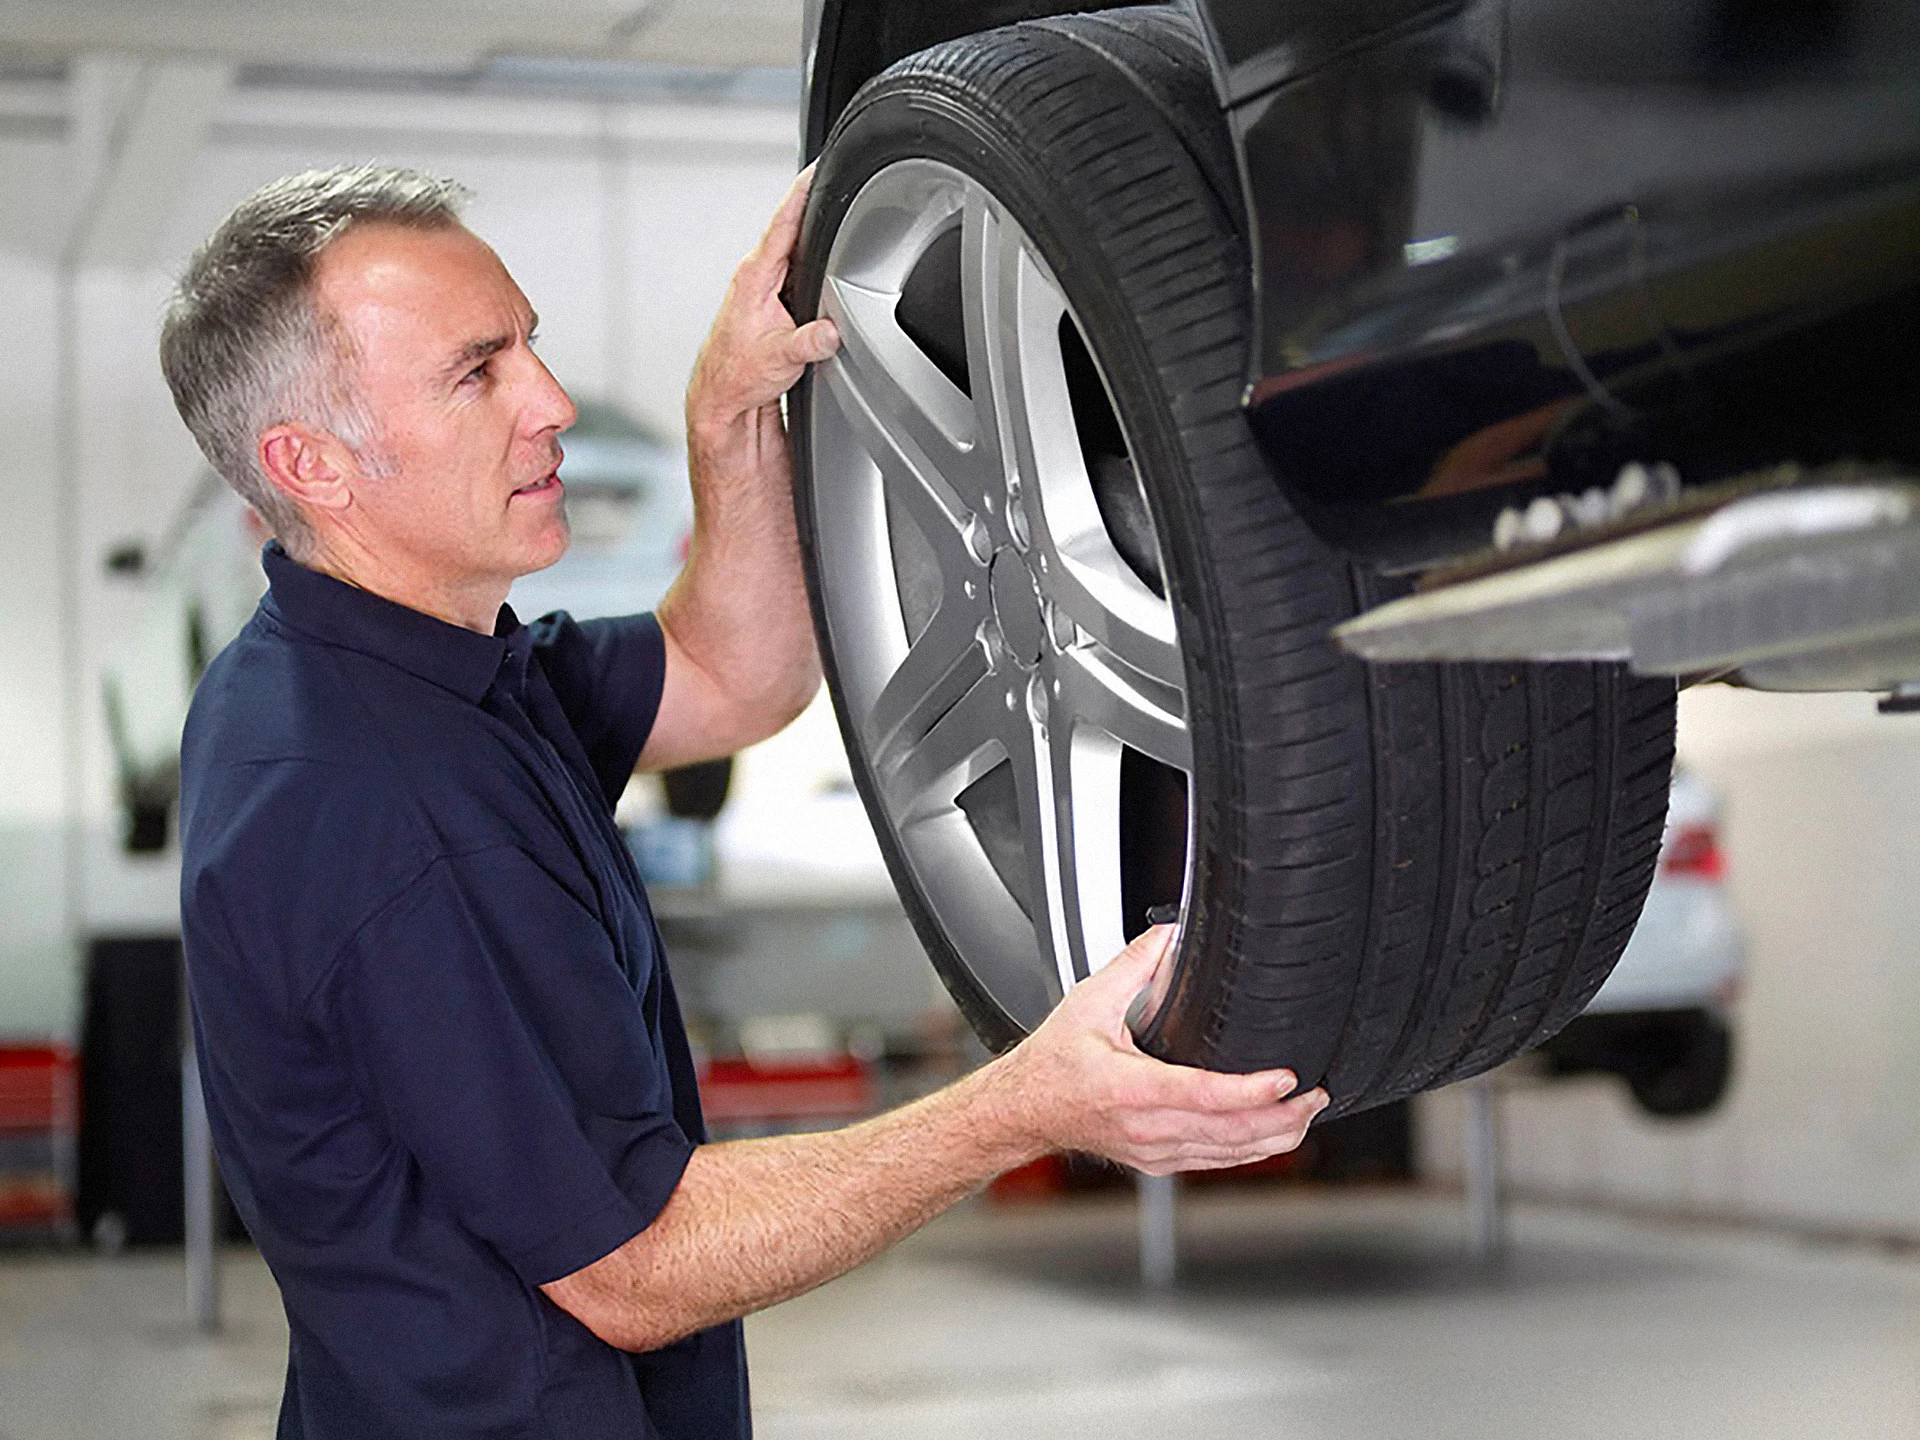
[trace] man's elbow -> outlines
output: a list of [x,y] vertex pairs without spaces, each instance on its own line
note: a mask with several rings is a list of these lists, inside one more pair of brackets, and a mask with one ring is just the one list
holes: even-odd
[[810,659],[803,672],[795,675],[774,710],[776,718],[770,734],[783,730],[805,711],[819,692],[822,682],[822,671],[817,659]]
[[808,664],[781,678],[779,684],[770,684],[740,698],[736,707],[746,736],[738,748],[764,740],[782,731],[805,711],[819,691],[822,676],[818,661],[810,658]]
[[579,1276],[540,1286],[549,1299],[604,1343],[616,1349],[637,1353],[660,1349],[698,1328],[690,1325],[675,1326],[669,1318],[635,1294],[616,1295],[595,1286],[578,1284]]
[[631,1317],[608,1311],[599,1311],[591,1309],[573,1310],[567,1312],[598,1339],[610,1347],[620,1350],[638,1352],[657,1347],[649,1344],[650,1336],[644,1333],[645,1327],[635,1324]]
[[675,1327],[647,1322],[648,1318],[629,1316],[602,1325],[588,1324],[587,1328],[612,1348],[634,1353],[642,1353],[661,1349],[691,1333],[695,1327],[689,1326]]

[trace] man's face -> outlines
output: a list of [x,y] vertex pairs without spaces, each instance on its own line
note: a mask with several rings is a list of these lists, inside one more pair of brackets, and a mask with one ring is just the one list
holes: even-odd
[[463,228],[421,230],[371,223],[353,227],[321,253],[316,270],[316,300],[348,338],[358,358],[352,381],[377,430],[367,451],[371,472],[356,479],[348,525],[381,560],[415,571],[450,589],[503,584],[556,562],[567,548],[568,532],[559,479],[560,435],[576,418],[571,401],[530,346],[537,317],[493,250]]

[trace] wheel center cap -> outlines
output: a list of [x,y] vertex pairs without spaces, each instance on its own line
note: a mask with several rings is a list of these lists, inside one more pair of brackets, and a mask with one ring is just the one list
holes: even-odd
[[1040,595],[1033,575],[1019,554],[1010,548],[1003,548],[993,558],[990,573],[990,591],[994,615],[1012,658],[1024,668],[1032,669],[1044,649],[1045,634]]

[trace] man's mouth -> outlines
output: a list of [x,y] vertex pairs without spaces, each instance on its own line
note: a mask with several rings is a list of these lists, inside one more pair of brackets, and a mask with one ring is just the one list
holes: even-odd
[[535,494],[561,488],[561,484],[556,470],[547,474],[534,483],[520,487],[511,493],[515,495]]

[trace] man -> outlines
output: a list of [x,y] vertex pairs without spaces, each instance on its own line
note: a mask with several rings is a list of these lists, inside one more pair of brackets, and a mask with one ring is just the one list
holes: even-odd
[[534,351],[535,314],[492,251],[458,222],[458,187],[411,172],[363,166],[277,181],[241,204],[193,259],[168,310],[161,359],[181,412],[206,454],[267,522],[269,595],[199,686],[183,747],[184,931],[209,1111],[232,1195],[280,1283],[292,1331],[281,1437],[736,1437],[750,1430],[740,1316],[842,1274],[1000,1171],[1057,1148],[1092,1151],[1150,1171],[1238,1163],[1295,1147],[1325,1096],[1291,1097],[1285,1072],[1231,1077],[1162,1065],[1133,1048],[1123,1015],[1164,954],[1167,932],[1153,931],[1076,990],[1028,1041],[937,1095],[840,1133],[706,1144],[685,1035],[648,904],[611,817],[629,773],[725,755],[779,730],[817,690],[819,672],[803,596],[779,396],[838,343],[827,321],[796,328],[777,299],[805,199],[803,177],[735,278],[690,385],[686,422],[697,520],[687,568],[654,618],[522,625],[503,604],[512,579],[558,560],[569,538],[557,470],[574,407]]

